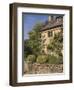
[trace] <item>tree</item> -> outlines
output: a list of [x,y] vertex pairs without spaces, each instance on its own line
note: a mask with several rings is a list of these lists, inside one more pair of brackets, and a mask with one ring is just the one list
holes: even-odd
[[29,39],[27,40],[25,40],[24,48],[26,48],[24,50],[26,55],[30,54],[30,53],[35,55],[38,56],[40,54],[41,50],[41,40],[40,35],[41,37],[40,31],[42,27],[42,23],[37,23],[33,28],[31,32],[29,32]]
[[37,23],[34,27],[30,33],[29,31],[29,45],[32,49],[33,52],[36,56],[40,54],[41,50],[41,39],[40,35],[41,37],[40,31],[42,27],[42,23]]
[[33,53],[31,47],[29,45],[29,40],[28,39],[24,41],[24,57],[26,58],[28,55]]

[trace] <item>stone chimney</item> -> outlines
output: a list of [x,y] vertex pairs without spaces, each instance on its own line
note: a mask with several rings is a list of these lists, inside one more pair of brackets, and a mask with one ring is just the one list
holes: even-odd
[[52,20],[52,16],[49,16],[48,19],[48,21],[51,21]]
[[48,21],[51,21],[56,19],[56,16],[52,16],[54,15],[48,17]]

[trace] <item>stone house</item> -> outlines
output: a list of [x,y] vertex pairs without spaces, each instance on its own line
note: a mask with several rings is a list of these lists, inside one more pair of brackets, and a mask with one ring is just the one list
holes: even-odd
[[56,34],[62,30],[63,32],[63,16],[49,16],[49,17],[48,21],[44,24],[41,30],[41,38],[42,42],[41,42],[43,46],[42,51],[43,52],[47,54],[48,52],[47,47],[49,43],[50,43],[54,36]]

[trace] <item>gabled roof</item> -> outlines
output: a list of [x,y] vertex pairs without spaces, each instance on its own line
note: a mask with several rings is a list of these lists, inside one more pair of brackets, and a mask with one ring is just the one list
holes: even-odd
[[43,31],[53,28],[60,26],[63,26],[63,16],[60,20],[59,18],[58,16],[56,20],[53,20],[49,22],[42,27],[41,31]]

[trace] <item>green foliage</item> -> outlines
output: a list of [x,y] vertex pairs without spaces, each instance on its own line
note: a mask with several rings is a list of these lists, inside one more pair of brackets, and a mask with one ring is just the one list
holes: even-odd
[[54,45],[53,44],[49,44],[47,48],[49,50],[53,51],[54,47]]
[[[25,40],[24,43],[24,56],[28,64],[29,63],[34,63],[32,62],[42,63],[57,64],[62,64],[63,62],[63,57],[61,52],[63,48],[63,37],[62,34],[63,36],[62,32],[59,32],[57,35],[56,33],[53,39],[52,39],[47,48],[48,48],[49,54],[50,55],[43,55],[41,52],[43,45],[41,43],[41,37],[40,39],[41,32],[40,31],[42,27],[42,23],[37,23],[34,27],[30,33],[29,31],[29,39]],[[50,52],[55,53],[56,53],[57,57],[53,55],[52,56]]]
[[63,56],[59,56],[58,59],[58,64],[63,64]]
[[55,34],[54,38],[52,40],[49,44],[47,48],[49,51],[54,52],[55,52],[58,56],[61,51],[62,51],[63,47],[63,36],[62,32],[57,33],[59,34]]
[[29,55],[33,53],[32,49],[29,44],[29,40],[25,40],[24,43],[24,58],[25,58]]
[[53,55],[49,55],[48,58],[48,63],[51,64],[57,64],[57,57]]
[[30,33],[29,31],[29,35],[28,44],[32,51],[32,53],[36,55],[36,57],[39,53],[40,55],[41,47],[41,41],[40,34],[41,36],[40,32],[42,25],[42,23],[37,23],[34,27]]
[[42,63],[40,64],[45,63],[46,63],[48,59],[48,56],[46,55],[39,55],[37,58],[36,62],[38,63]]
[[26,59],[26,62],[29,63],[34,63],[36,59],[35,55],[28,55]]
[[63,62],[63,61],[62,57],[57,57],[53,55],[49,55],[48,58],[48,63],[51,64],[62,64]]

